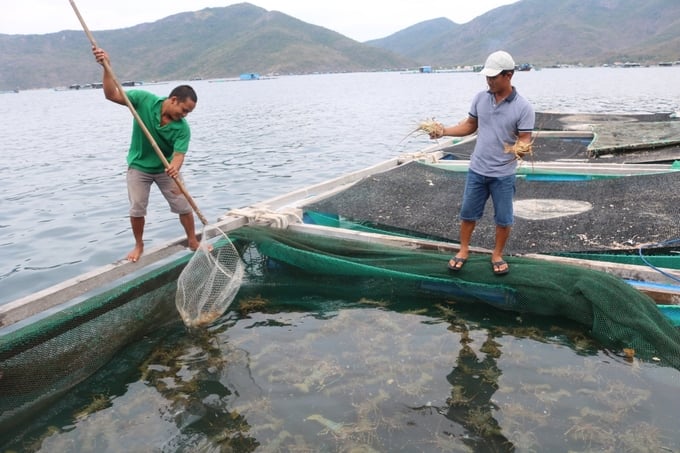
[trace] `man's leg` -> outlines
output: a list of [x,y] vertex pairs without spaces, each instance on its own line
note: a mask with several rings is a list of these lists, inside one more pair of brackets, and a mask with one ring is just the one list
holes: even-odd
[[188,246],[193,251],[197,250],[199,246],[199,242],[196,236],[195,231],[195,224],[193,211],[186,214],[180,214],[179,218],[187,236]]
[[130,205],[129,216],[135,242],[134,248],[128,253],[127,258],[129,261],[136,262],[141,257],[144,247],[143,237],[150,187],[153,181],[149,175],[134,169],[128,167],[127,176],[127,186]]
[[194,213],[189,203],[179,188],[176,181],[169,177],[166,173],[155,175],[155,181],[164,196],[168,202],[172,212],[178,213],[180,222],[186,234],[188,244],[189,248],[193,251],[197,250],[199,246],[199,242],[196,235],[195,228]]
[[476,221],[482,217],[484,210],[484,206],[490,194],[485,182],[486,178],[469,170],[466,179],[460,215],[461,220],[459,237],[460,239],[460,248],[457,254],[450,260],[448,265],[451,270],[460,270],[463,266],[469,255],[469,247],[472,235],[476,225]]
[[496,225],[495,243],[491,258],[494,273],[501,275],[507,273],[509,270],[508,264],[503,260],[504,249],[509,237],[514,218],[513,205],[513,200],[515,192],[515,175],[499,178],[492,182],[491,190],[494,207],[494,221]]
[[505,246],[510,234],[511,226],[498,226],[497,224],[496,228],[495,245],[494,249],[492,253],[491,261],[494,263],[503,261],[503,263],[499,265],[494,265],[494,272],[504,272],[508,270],[508,265],[503,260],[503,253]]
[[141,257],[144,248],[143,235],[145,223],[145,217],[134,217],[130,216],[130,221],[135,241],[135,247],[128,253],[127,258],[130,261],[135,262]]
[[464,261],[460,260],[467,260],[469,253],[469,246],[474,229],[476,225],[476,221],[462,220],[460,227],[460,248],[458,253],[449,262],[449,267],[456,269],[462,268]]

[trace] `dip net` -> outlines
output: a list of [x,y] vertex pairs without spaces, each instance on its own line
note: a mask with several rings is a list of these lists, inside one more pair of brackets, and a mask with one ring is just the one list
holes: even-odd
[[[208,231],[204,230],[199,248],[195,252],[177,280],[176,307],[184,323],[189,327],[204,327],[210,324],[224,314],[235,297],[241,284],[244,273],[244,264],[235,246],[226,234],[218,228],[214,227]],[[216,235],[220,238],[213,246],[205,238]]]

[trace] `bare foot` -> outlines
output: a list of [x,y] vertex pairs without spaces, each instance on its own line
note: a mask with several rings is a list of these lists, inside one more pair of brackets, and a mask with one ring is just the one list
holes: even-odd
[[214,249],[212,245],[207,243],[203,244],[200,243],[197,239],[192,239],[194,240],[188,240],[188,245],[191,251],[195,251],[197,250],[203,245],[203,247],[207,249],[208,252],[210,252]]
[[195,251],[199,248],[200,244],[200,242],[195,238],[191,239],[188,239],[188,245],[191,251]]
[[136,245],[134,249],[128,253],[127,258],[129,261],[133,262],[137,262],[138,260],[141,256],[143,252],[143,245]]

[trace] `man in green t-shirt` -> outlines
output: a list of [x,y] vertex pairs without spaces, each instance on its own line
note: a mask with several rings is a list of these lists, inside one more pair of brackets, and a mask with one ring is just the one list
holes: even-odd
[[[130,202],[130,220],[136,246],[126,255],[128,260],[135,262],[141,257],[144,248],[143,235],[151,184],[156,183],[169,204],[172,212],[177,213],[187,236],[188,246],[194,251],[200,245],[195,233],[193,209],[173,179],[180,178],[180,171],[190,139],[190,129],[185,117],[195,108],[197,97],[193,88],[187,85],[180,85],[172,90],[168,97],[160,97],[142,90],[130,90],[125,93],[170,165],[166,168],[137,122],[134,122],[130,146],[127,158],[127,183]],[[126,105],[124,95],[119,89],[112,74],[105,68],[110,67],[108,54],[102,48],[94,48],[93,53],[97,61],[104,66],[103,89],[106,99],[122,105]]]

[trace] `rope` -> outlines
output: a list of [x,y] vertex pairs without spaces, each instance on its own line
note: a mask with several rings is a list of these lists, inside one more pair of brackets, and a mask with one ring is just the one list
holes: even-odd
[[430,163],[437,163],[437,157],[433,153],[429,152],[417,152],[413,153],[408,153],[402,154],[398,157],[402,161],[420,160],[424,160]]
[[245,217],[248,221],[248,223],[268,223],[272,228],[284,229],[288,227],[292,218],[297,223],[302,223],[303,221],[295,208],[288,208],[278,212],[273,211],[266,208],[261,208],[247,207],[249,208],[233,209],[226,214]]
[[680,242],[680,238],[678,239],[673,239],[665,241],[660,243],[643,245],[638,248],[638,253],[643,262],[649,267],[655,270],[665,276],[677,282],[680,282],[680,278],[678,278],[666,272],[650,263],[643,255],[643,249],[650,247],[663,247],[672,245]]

